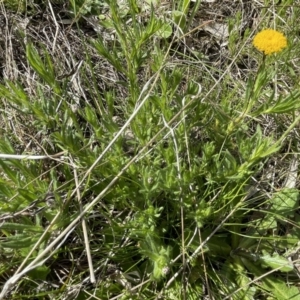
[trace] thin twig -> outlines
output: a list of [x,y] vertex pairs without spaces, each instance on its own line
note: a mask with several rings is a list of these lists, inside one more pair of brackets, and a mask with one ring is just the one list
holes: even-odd
[[63,154],[65,154],[65,151],[63,151],[56,154],[50,155],[24,155],[6,154],[0,154],[0,159],[8,159],[25,160],[23,159],[32,160],[39,160],[55,158],[59,157],[64,158]]
[[[93,265],[90,248],[89,241],[86,223],[84,215],[82,218],[82,228],[84,237],[84,241],[85,245],[86,253],[88,261],[88,264],[90,272],[90,279],[91,283],[95,283],[95,277]],[[78,188],[77,190],[77,197],[80,208],[80,212],[84,211],[83,210],[83,208],[81,200],[80,190]],[[78,179],[77,170],[76,172],[76,167],[75,164],[73,169],[74,171],[74,176],[76,187],[77,187],[79,183]]]

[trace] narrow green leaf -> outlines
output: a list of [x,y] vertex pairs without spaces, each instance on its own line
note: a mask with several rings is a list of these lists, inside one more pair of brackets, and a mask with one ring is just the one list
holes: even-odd
[[[12,181],[16,184],[18,184],[18,175],[16,171],[12,168],[11,169],[11,164],[4,161],[0,160],[0,166],[1,172],[4,172],[9,178]],[[8,153],[10,152],[6,152],[6,154]]]
[[84,110],[85,113],[84,116],[89,123],[96,129],[98,127],[99,127],[98,119],[96,114],[94,110],[92,110],[90,106],[86,106]]
[[59,94],[60,90],[57,84],[55,76],[54,68],[49,55],[45,49],[44,50],[45,59],[43,63],[43,61],[39,55],[37,50],[35,49],[33,45],[29,43],[29,44],[26,45],[26,55],[29,62],[33,69],[38,73],[40,77],[52,87],[57,94]]
[[300,94],[300,91],[295,91],[297,92],[292,92],[286,97],[285,98],[281,97],[278,100],[275,104],[271,105],[270,105],[265,109],[264,113],[268,114],[281,113],[287,113],[292,112],[299,108],[300,106],[299,98]]
[[22,188],[18,189],[18,193],[25,199],[29,202],[35,201],[37,197],[36,194],[33,193],[28,190],[30,189],[20,189]]
[[97,41],[92,43],[92,44],[101,56],[107,59],[109,63],[110,63],[119,71],[123,73],[127,73],[126,72],[123,66],[121,65],[120,60],[117,56],[117,54],[113,51],[108,50],[101,40],[99,38]]
[[19,249],[26,248],[31,246],[36,243],[39,237],[30,237],[23,235],[15,235],[17,236],[12,236],[6,239],[8,240],[4,242],[1,242],[0,247],[4,248]]
[[16,231],[21,231],[38,232],[43,232],[44,229],[41,227],[34,225],[28,225],[24,224],[14,223],[4,222],[6,223],[1,224],[0,229],[3,229],[13,231],[18,230]]
[[21,85],[17,82],[14,82],[6,81],[8,88],[3,85],[0,85],[0,95],[4,97],[11,102],[20,106],[28,109],[30,106],[30,101],[28,96]]

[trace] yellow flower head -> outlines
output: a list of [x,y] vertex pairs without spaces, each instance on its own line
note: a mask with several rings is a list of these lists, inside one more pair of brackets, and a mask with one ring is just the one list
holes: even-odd
[[282,51],[286,46],[287,48],[287,39],[282,33],[272,29],[266,29],[261,31],[254,37],[253,41],[253,45],[260,51],[267,55],[278,52]]

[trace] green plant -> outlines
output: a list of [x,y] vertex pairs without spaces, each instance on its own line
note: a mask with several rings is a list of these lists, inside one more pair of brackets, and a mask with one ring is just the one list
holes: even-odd
[[[281,53],[263,56],[248,43],[240,54],[231,44],[228,56],[220,54],[220,61],[195,57],[185,39],[193,33],[191,26],[199,8],[208,12],[204,3],[177,2],[170,12],[158,3],[144,3],[137,1],[118,2],[114,0],[103,3],[96,1],[71,1],[75,26],[62,30],[49,45],[45,40],[27,39],[24,51],[26,59],[19,66],[27,66],[17,77],[1,79],[0,88],[3,136],[0,140],[0,258],[0,278],[3,285],[0,297],[26,298],[88,299],[92,296],[102,299],[196,299],[203,296],[212,299],[290,299],[299,297],[297,262],[299,232],[298,149],[297,141],[299,119],[298,110],[299,86],[297,82],[298,62],[286,63],[299,55],[292,47]],[[100,33],[86,37],[80,17],[99,16]],[[245,74],[238,76],[246,52],[252,59]],[[233,41],[238,41],[237,32],[231,30]],[[76,52],[69,46],[70,38],[75,48]]]

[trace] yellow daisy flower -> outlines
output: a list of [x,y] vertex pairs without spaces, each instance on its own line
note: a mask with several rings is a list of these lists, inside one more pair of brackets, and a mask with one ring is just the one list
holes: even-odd
[[261,31],[257,34],[256,35],[253,40],[253,44],[259,51],[264,52],[265,55],[270,55],[270,54],[282,51],[286,46],[287,48],[287,39],[282,33],[272,29],[266,29]]

